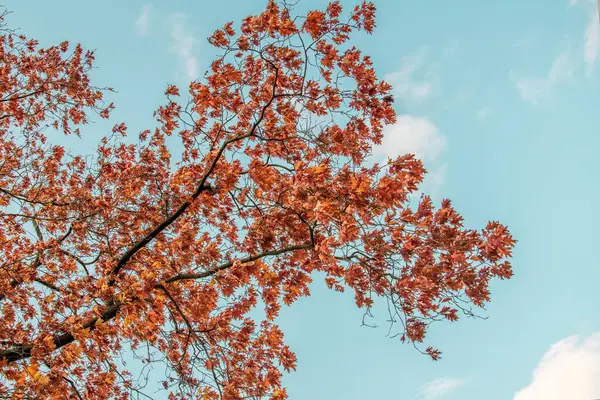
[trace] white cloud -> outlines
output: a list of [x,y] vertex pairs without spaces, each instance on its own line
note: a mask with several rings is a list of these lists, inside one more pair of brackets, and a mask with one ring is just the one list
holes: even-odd
[[135,22],[135,27],[137,32],[139,36],[147,36],[149,32],[150,24],[150,20],[152,8],[152,5],[148,4],[144,4]]
[[407,115],[398,116],[396,124],[384,127],[382,144],[373,148],[373,156],[378,157],[383,156],[393,158],[407,154],[414,154],[418,159],[422,160],[428,172],[418,191],[412,193],[411,197],[415,199],[419,198],[423,190],[433,197],[437,197],[439,188],[444,184],[448,164],[439,162],[438,156],[446,147],[446,138],[438,133],[438,129],[434,124],[425,118]]
[[532,381],[529,385],[515,394],[512,400],[536,400],[540,399],[547,400],[592,400],[600,398],[600,334],[596,334],[586,338],[575,336],[568,337],[552,345],[538,364],[533,372]]
[[[403,115],[398,117],[395,124],[384,127],[382,144],[374,147],[372,152],[376,156],[384,156],[392,158],[407,154],[413,154],[419,159],[423,161],[429,173],[427,174],[423,183],[421,189],[427,189],[429,194],[435,197],[438,189],[444,182],[447,169],[447,164],[437,162],[438,156],[446,147],[446,138],[438,133],[438,128],[434,124],[425,118],[407,115]],[[421,191],[414,192],[412,197],[419,198]]]
[[424,49],[413,55],[404,57],[401,61],[400,68],[396,71],[388,74],[384,76],[384,80],[391,84],[393,88],[393,93],[398,100],[422,101],[430,95],[432,90],[432,83],[425,80],[415,78],[416,73],[423,69],[424,61],[424,56],[425,50]]
[[459,387],[465,384],[465,380],[456,378],[448,377],[438,378],[423,385],[418,391],[417,399],[431,400],[436,399],[440,399],[454,391]]
[[565,51],[557,56],[554,60],[547,76],[543,77],[534,76],[517,79],[515,85],[522,99],[531,103],[536,106],[543,100],[548,97],[553,87],[567,78],[573,75],[574,67],[571,58],[570,51]]
[[581,4],[594,5],[596,4],[597,0],[568,0],[568,5],[571,6],[576,6]]
[[587,68],[587,73],[590,74],[596,62],[600,48],[600,23],[598,19],[598,11],[591,13],[591,17],[585,32],[584,39],[584,58]]
[[440,135],[436,126],[427,119],[408,115],[398,116],[396,124],[386,126],[383,131],[384,137],[382,143],[374,148],[374,153],[390,157],[394,157],[410,153],[414,154],[418,158],[425,161],[434,161],[437,157],[444,149],[446,145],[446,141],[445,137]]
[[194,53],[197,42],[190,27],[187,22],[187,15],[180,13],[171,14],[168,21],[170,30],[171,42],[171,51],[178,57],[186,76],[187,80],[194,80],[198,78],[198,60]]
[[583,58],[586,65],[586,73],[588,76],[592,73],[600,52],[600,23],[599,19],[600,9],[600,0],[568,0],[569,7],[574,6],[581,5],[586,8],[589,15],[589,20],[585,30],[583,41]]

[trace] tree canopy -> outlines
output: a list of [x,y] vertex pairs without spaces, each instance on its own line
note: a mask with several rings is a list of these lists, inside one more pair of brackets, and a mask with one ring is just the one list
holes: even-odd
[[[279,308],[309,294],[309,285],[315,272],[325,273],[328,288],[353,291],[357,306],[368,311],[376,301],[386,302],[400,340],[413,343],[436,360],[440,351],[423,344],[428,326],[437,320],[455,320],[490,300],[489,280],[512,277],[509,260],[514,241],[506,227],[494,221],[479,230],[467,229],[448,199],[437,206],[425,195],[411,208],[409,196],[417,190],[426,172],[420,160],[409,154],[375,164],[370,157],[374,146],[382,142],[382,128],[396,121],[390,84],[378,79],[370,58],[352,44],[352,33],[374,30],[375,6],[366,1],[345,14],[338,2],[297,17],[290,6],[270,1],[263,13],[245,18],[238,26],[228,22],[208,39],[219,53],[203,80],[191,82],[187,94],[168,84],[165,103],[155,111],[156,128],[143,131],[135,141],[124,123],[117,123],[90,154],[72,154],[51,140],[57,134],[85,136],[85,125],[91,118],[108,118],[113,105],[105,102],[108,89],[96,88],[88,78],[95,54],[66,42],[48,48],[6,27],[6,13],[0,19],[0,335],[0,395],[21,398],[65,398],[96,399],[142,397],[142,387],[131,369],[161,368],[167,371],[161,384],[164,398],[181,399],[287,399],[281,373],[295,369],[296,359],[277,324]],[[249,316],[254,307],[265,308],[262,321]],[[136,356],[125,365],[122,361],[129,353]]]

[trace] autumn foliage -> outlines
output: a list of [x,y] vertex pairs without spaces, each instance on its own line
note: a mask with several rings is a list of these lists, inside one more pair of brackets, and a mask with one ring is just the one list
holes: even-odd
[[[383,126],[396,122],[390,84],[378,79],[369,57],[351,45],[353,31],[373,31],[375,6],[364,2],[345,14],[336,1],[301,18],[293,16],[290,7],[270,1],[263,13],[245,18],[236,30],[230,22],[208,39],[219,53],[204,80],[190,83],[188,94],[169,84],[165,104],[156,111],[157,128],[141,132],[135,140],[122,122],[100,141],[94,154],[69,154],[51,140],[53,136],[78,132],[92,118],[108,118],[112,105],[104,103],[105,90],[94,87],[87,78],[95,56],[68,42],[47,48],[7,28],[4,15],[0,23],[0,395],[18,398],[99,399],[136,397],[143,389],[137,371],[159,370],[161,398],[184,399],[287,398],[281,373],[295,369],[296,359],[276,323],[279,309],[308,294],[312,274],[325,273],[328,288],[353,291],[357,306],[367,310],[377,301],[388,302],[399,338],[438,358],[439,351],[421,344],[431,321],[453,320],[490,300],[490,279],[511,277],[509,260],[514,241],[505,226],[493,221],[481,230],[467,229],[447,199],[436,207],[426,195],[410,207],[409,195],[416,191],[425,174],[422,163],[410,154],[374,164],[369,159],[373,146],[381,142]],[[265,319],[250,318],[254,307],[264,308]]]

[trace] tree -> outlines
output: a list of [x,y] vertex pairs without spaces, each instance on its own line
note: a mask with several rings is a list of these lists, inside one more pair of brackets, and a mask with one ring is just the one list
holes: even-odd
[[[143,368],[165,366],[164,387],[170,398],[238,399],[243,398],[287,398],[280,376],[295,367],[295,355],[285,344],[276,320],[279,308],[307,295],[313,272],[324,272],[329,289],[354,291],[357,306],[368,312],[376,299],[387,300],[401,340],[420,345],[431,322],[455,319],[490,300],[489,281],[512,276],[509,260],[514,241],[505,226],[493,221],[480,230],[465,229],[460,216],[445,199],[437,209],[426,195],[412,208],[408,200],[426,174],[421,162],[410,154],[373,165],[368,159],[373,145],[381,143],[383,126],[396,121],[390,85],[378,79],[369,57],[348,43],[352,32],[373,30],[375,6],[365,1],[345,17],[338,2],[293,19],[290,6],[270,1],[263,13],[245,18],[237,32],[229,22],[208,39],[220,52],[203,81],[191,82],[187,101],[172,84],[166,88],[166,104],[156,110],[157,128],[141,132],[134,143],[122,122],[100,141],[95,155],[70,154],[51,140],[54,134],[78,134],[92,113],[108,119],[112,104],[103,103],[104,90],[92,86],[87,77],[95,56],[67,43],[47,48],[5,27],[3,14],[0,47],[0,239],[0,303],[0,394],[22,398],[127,398],[140,393],[140,385],[121,360],[132,352]],[[254,307],[264,307],[264,320],[249,317]],[[436,360],[440,351],[429,347],[423,350]]]

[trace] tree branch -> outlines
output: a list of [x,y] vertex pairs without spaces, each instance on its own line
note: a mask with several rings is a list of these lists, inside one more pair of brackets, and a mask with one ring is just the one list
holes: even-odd
[[[24,359],[29,358],[35,345],[33,344],[28,344],[26,345],[22,345],[16,346],[10,349],[0,351],[0,360],[5,361],[9,363],[18,361]],[[107,307],[101,315],[90,319],[83,324],[83,328],[92,331],[94,330],[97,323],[107,321],[115,317],[121,305],[121,302],[115,302]],[[75,336],[71,333],[62,333],[64,334],[54,336],[53,341],[56,350],[66,345],[75,341]]]
[[[35,345],[33,344],[27,344],[0,351],[0,361],[6,361],[10,363],[29,358]],[[211,270],[199,273],[177,274],[162,281],[166,284],[184,280],[198,279],[211,276],[234,265],[234,261],[230,261],[219,266]],[[93,331],[98,323],[106,322],[116,317],[121,306],[121,302],[115,301],[105,309],[99,317],[90,318],[83,324],[83,328]],[[266,257],[279,255],[294,251],[311,249],[315,243],[306,243],[308,244],[291,246],[275,250],[267,251],[238,260],[242,263],[248,263]],[[66,333],[54,336],[53,340],[56,350],[76,340],[75,336],[71,333]],[[161,283],[155,285],[155,289],[163,291],[166,287]]]
[[[184,273],[173,276],[164,280],[165,283],[172,283],[178,281],[199,279],[211,276],[222,270],[232,267],[235,262],[231,261],[221,265],[211,270],[198,273]],[[291,246],[276,250],[273,250],[265,252],[239,260],[240,263],[246,263],[254,261],[264,257],[278,255],[292,251],[308,249],[313,247],[312,243],[307,244]]]

